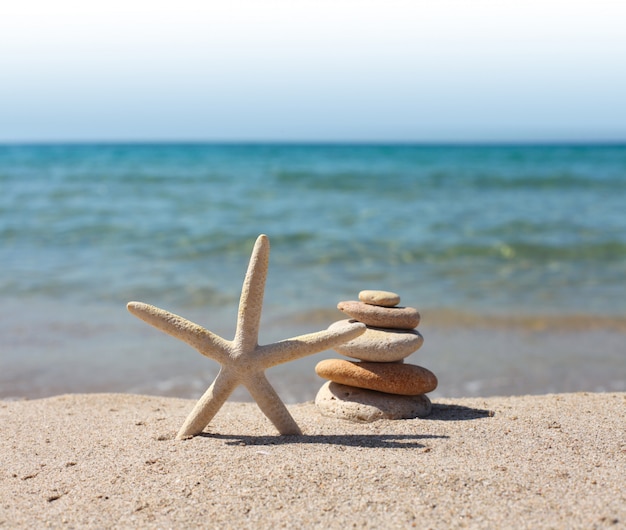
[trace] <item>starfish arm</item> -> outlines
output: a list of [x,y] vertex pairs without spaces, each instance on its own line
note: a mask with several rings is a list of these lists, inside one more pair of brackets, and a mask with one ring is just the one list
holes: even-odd
[[336,345],[349,341],[363,334],[366,330],[366,326],[359,322],[350,322],[343,326],[314,333],[299,336],[259,347],[255,354],[255,360],[261,365],[267,368],[329,349]]
[[263,372],[256,372],[249,379],[244,382],[244,386],[247,388],[251,395],[267,418],[272,422],[281,435],[302,435],[301,431],[297,424],[276,392],[267,379]]
[[261,314],[262,310],[264,293],[269,261],[270,246],[268,237],[262,234],[258,237],[254,246],[243,285],[240,299],[235,337],[233,342],[240,351],[250,351],[257,347]]
[[240,382],[236,375],[232,370],[222,367],[215,380],[196,404],[177,434],[177,439],[182,439],[200,434],[209,423],[222,406],[233,391]]
[[228,357],[229,342],[214,334],[202,327],[184,318],[151,305],[139,302],[128,302],[127,309],[135,316],[166,333],[187,343],[196,349],[202,354],[219,362],[223,363]]

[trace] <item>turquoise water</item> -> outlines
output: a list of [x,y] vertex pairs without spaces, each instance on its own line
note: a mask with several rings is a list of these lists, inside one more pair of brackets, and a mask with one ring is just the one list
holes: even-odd
[[[65,375],[80,366],[95,379],[84,350],[95,348],[104,367],[114,363],[118,380],[139,371],[135,341],[157,339],[124,311],[126,301],[136,299],[202,319],[229,334],[249,253],[257,234],[268,233],[272,246],[265,312],[270,338],[280,334],[280,319],[291,318],[282,328],[297,329],[310,312],[331,310],[339,300],[354,299],[360,289],[379,288],[400,292],[403,302],[423,311],[449,309],[475,315],[585,315],[589,317],[626,317],[626,145],[510,146],[301,145],[106,144],[0,146],[0,291],[3,301],[0,347],[5,366],[0,395],[36,395],[30,379],[43,349],[57,353]],[[162,356],[179,356],[179,345],[165,341]],[[96,346],[85,337],[98,321]],[[54,370],[39,367],[37,372],[50,379]],[[28,331],[28,318],[37,322],[38,333]]]

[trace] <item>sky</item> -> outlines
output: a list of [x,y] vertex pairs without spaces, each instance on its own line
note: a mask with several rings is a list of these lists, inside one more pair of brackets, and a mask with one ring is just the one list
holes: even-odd
[[160,1],[8,0],[0,5],[0,142],[125,141],[297,141],[347,142],[626,141],[626,4],[620,1],[594,0],[577,1],[385,0],[261,0],[196,0]]

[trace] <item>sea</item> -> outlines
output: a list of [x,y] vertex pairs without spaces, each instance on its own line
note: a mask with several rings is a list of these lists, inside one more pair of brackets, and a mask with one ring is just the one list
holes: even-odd
[[[118,392],[195,398],[204,393],[220,366],[181,342],[143,323],[125,310],[128,300],[147,302],[183,316],[231,340],[233,336],[241,286],[255,238],[267,233],[272,247],[259,340],[262,344],[324,329],[345,316],[335,308],[341,300],[355,300],[362,289],[381,289],[399,293],[402,305],[419,308],[422,318],[419,328],[425,339],[423,347],[405,361],[433,370],[440,382],[432,397],[484,396],[579,392],[626,391],[626,144],[527,145],[105,143],[83,144],[0,145],[0,399],[32,399],[65,393]],[[270,369],[267,376],[285,402],[311,401],[323,382],[313,369],[321,359],[340,357],[337,352],[327,351]],[[232,399],[251,399],[242,387]]]

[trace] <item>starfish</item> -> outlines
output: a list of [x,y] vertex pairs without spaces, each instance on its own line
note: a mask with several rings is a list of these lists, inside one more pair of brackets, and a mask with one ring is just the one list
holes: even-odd
[[182,317],[151,305],[138,302],[129,302],[127,308],[134,315],[162,331],[187,343],[198,350],[201,354],[218,362],[221,368],[215,380],[194,407],[177,434],[177,439],[185,439],[201,433],[238,385],[244,385],[263,412],[282,435],[301,435],[300,429],[267,379],[264,372],[267,368],[325,350],[334,346],[353,339],[365,332],[365,325],[357,322],[348,322],[338,329],[329,329],[288,339],[262,346],[258,345],[258,338],[264,293],[269,261],[269,238],[265,235],[259,235],[254,246],[241,292],[235,338],[229,341]]

